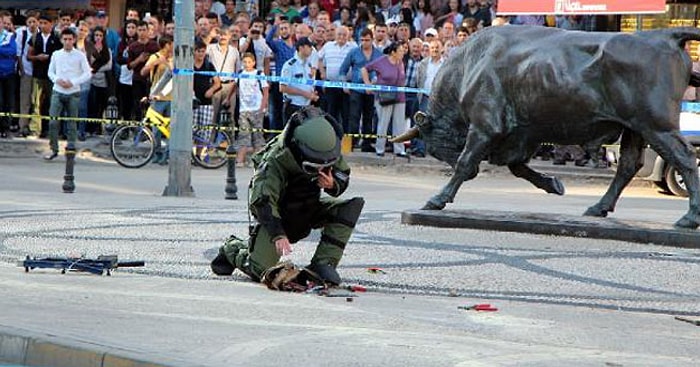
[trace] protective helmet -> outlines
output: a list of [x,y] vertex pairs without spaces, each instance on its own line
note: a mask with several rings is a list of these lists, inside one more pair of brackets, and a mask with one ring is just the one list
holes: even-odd
[[342,129],[339,131],[333,119],[326,115],[317,111],[305,111],[303,110],[296,113],[306,112],[292,118],[297,125],[291,132],[291,141],[298,160],[302,168],[310,173],[316,172],[320,169],[334,164],[340,156],[340,152]]

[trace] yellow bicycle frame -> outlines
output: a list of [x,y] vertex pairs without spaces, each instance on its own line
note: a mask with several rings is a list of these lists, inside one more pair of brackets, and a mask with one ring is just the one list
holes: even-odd
[[162,134],[165,139],[169,139],[170,133],[169,128],[171,117],[167,117],[162,114],[155,108],[153,103],[148,108],[144,117],[144,121],[152,126],[156,127]]

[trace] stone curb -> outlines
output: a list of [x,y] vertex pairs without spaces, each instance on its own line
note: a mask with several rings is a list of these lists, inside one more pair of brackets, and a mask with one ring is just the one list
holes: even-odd
[[670,224],[638,221],[627,221],[608,218],[587,217],[559,214],[552,214],[479,210],[444,210],[440,211],[426,210],[411,210],[402,212],[401,223],[406,224],[456,228],[465,228],[574,237],[581,237],[653,244],[684,248],[700,249],[700,231],[683,229],[673,229]]
[[[16,364],[21,366],[82,367],[169,367],[178,366],[174,364],[162,364],[149,362],[141,359],[123,356],[115,350],[102,346],[88,344],[82,345],[71,345],[70,341],[54,341],[57,337],[48,336],[34,337],[23,331],[0,326],[0,364],[5,363]],[[78,344],[81,342],[72,342]]]

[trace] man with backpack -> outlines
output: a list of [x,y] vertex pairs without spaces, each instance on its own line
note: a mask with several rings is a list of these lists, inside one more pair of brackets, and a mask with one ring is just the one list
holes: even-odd
[[[219,31],[217,43],[209,44],[206,49],[206,55],[216,70],[216,72],[223,73],[234,73],[239,67],[240,62],[238,49],[230,45],[231,33],[228,28],[224,28]],[[228,108],[231,116],[234,117],[235,103],[235,80],[232,76],[220,75],[221,87],[215,94],[212,99],[214,124],[218,126],[222,108]],[[231,127],[233,127],[234,123],[233,118],[231,120]]]
[[[43,13],[39,19],[39,32],[35,35],[27,57],[32,62],[33,72],[33,95],[34,115],[48,116],[53,85],[48,76],[48,69],[52,54],[63,47],[61,41],[53,31],[53,18]],[[31,130],[36,133],[40,130],[40,137],[48,137],[48,124],[47,120],[43,120],[39,117],[32,117]]]

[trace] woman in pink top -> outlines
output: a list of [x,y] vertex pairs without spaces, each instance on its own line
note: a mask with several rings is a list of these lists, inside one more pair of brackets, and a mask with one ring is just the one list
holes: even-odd
[[[375,148],[377,156],[384,156],[387,129],[390,122],[393,121],[392,135],[396,136],[402,134],[406,129],[405,106],[405,96],[403,92],[375,92],[375,104],[378,115],[377,137]],[[401,87],[405,86],[405,74],[403,60],[406,49],[406,42],[394,42],[384,49],[385,56],[378,58],[361,69],[363,81],[367,85],[371,85],[370,72],[376,73],[376,85]],[[397,157],[407,157],[403,143],[394,143],[393,150]]]

